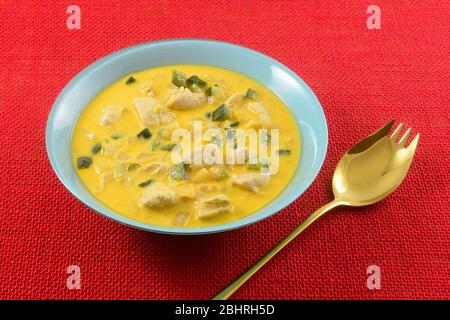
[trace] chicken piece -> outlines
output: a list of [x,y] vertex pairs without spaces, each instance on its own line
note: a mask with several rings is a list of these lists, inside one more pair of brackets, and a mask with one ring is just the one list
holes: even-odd
[[159,101],[153,98],[138,97],[134,99],[134,105],[143,126],[148,127],[156,127],[160,125],[167,125],[171,123],[175,120],[176,116],[174,113],[169,111],[159,103]]
[[134,98],[134,105],[137,112],[140,120],[143,126],[148,127],[157,127],[160,123],[160,119],[158,115],[155,111],[155,107],[159,105],[159,103],[156,99],[150,98],[140,97]]
[[167,173],[169,169],[169,165],[166,164],[161,162],[151,162],[139,168],[138,171],[139,173],[144,172],[148,172],[151,174],[160,174]]
[[149,83],[145,83],[147,84],[143,84],[140,88],[140,91],[144,94],[145,94],[151,97],[155,96],[155,93],[152,87]]
[[146,153],[139,153],[136,157],[136,161],[141,164],[143,164],[150,160],[152,156],[152,154]]
[[244,95],[242,94],[236,94],[231,96],[226,100],[225,104],[231,108],[235,108],[238,107],[243,103],[244,99]]
[[222,194],[219,194],[214,196],[202,199],[195,202],[196,210],[196,216],[201,219],[206,218],[210,218],[216,216],[220,214],[231,212],[233,210],[233,206],[230,200],[227,196]]
[[113,181],[114,177],[114,176],[113,172],[103,172],[99,174],[99,183],[96,189],[95,188],[95,192],[102,192],[107,184],[111,183]]
[[259,119],[263,127],[268,128],[272,128],[273,126],[272,120],[271,117],[267,114],[260,114],[259,117]]
[[184,227],[188,223],[189,217],[189,213],[187,212],[182,211],[177,213],[173,221],[173,225],[179,227]]
[[158,105],[160,105],[160,103],[157,99],[150,97],[135,97],[133,101],[134,102],[134,106],[138,109],[143,108],[147,108],[151,110],[152,111],[154,111],[154,108]]
[[255,103],[250,103],[248,106],[250,110],[258,114],[262,113],[263,114],[268,114],[268,110],[259,102],[253,102]]
[[211,183],[202,183],[197,186],[198,195],[200,196],[204,196],[209,193],[214,193],[218,191],[219,189],[218,185]]
[[181,184],[176,187],[176,192],[177,196],[181,199],[195,199],[196,197],[195,191],[193,186],[190,184]]
[[100,175],[100,174],[111,170],[111,164],[108,160],[104,159],[99,159],[94,162],[94,169],[97,174]]
[[269,179],[269,176],[265,174],[257,173],[245,173],[241,174],[236,174],[231,176],[232,183],[242,188],[250,191],[257,192],[268,183]]
[[154,208],[160,208],[175,205],[180,201],[175,192],[168,186],[162,183],[157,182],[147,187],[145,191],[141,195],[139,201],[140,205],[146,206]]
[[210,173],[206,168],[202,168],[193,176],[192,181],[192,182],[196,183],[200,182],[204,182],[212,180],[212,177]]
[[209,169],[209,173],[211,174],[212,178],[216,180],[220,180],[224,179],[228,177],[228,175],[225,169],[215,166],[210,168]]
[[121,178],[128,174],[129,165],[127,163],[119,162],[120,163],[116,163],[113,167],[113,170],[114,178],[120,180],[121,180]]
[[175,120],[176,116],[173,112],[165,111],[167,110],[163,110],[158,113],[160,120],[160,121],[162,125],[166,125],[170,124]]
[[120,150],[114,153],[114,158],[121,161],[127,161],[127,160],[131,159],[131,156],[127,153],[123,151]]
[[263,127],[267,128],[271,128],[273,125],[272,120],[268,111],[261,103],[257,102],[249,104],[249,109],[257,114],[258,116],[259,121]]
[[171,136],[173,132],[174,131],[179,128],[180,128],[180,123],[179,125],[178,121],[173,121],[173,122],[166,126],[161,128],[157,131],[160,136],[166,139],[170,139]]
[[124,109],[124,107],[122,106],[108,106],[102,110],[102,114],[99,120],[100,125],[104,126],[105,127],[110,127],[117,123],[119,120],[121,116]]
[[168,101],[166,104],[167,107],[173,109],[178,110],[191,109],[203,104],[206,103],[206,97],[203,92],[199,93],[193,93],[188,88],[181,87],[174,90],[172,90]]
[[262,126],[261,122],[258,120],[251,120],[247,122],[244,127],[245,130],[252,129],[260,129]]

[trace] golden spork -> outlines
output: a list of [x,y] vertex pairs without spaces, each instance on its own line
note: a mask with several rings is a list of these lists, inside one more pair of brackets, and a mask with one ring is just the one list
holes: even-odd
[[399,125],[389,137],[388,134],[395,120],[392,120],[379,130],[360,141],[347,151],[336,166],[332,184],[334,196],[334,200],[320,208],[311,215],[300,225],[248,270],[212,299],[217,300],[224,300],[228,298],[265,264],[312,223],[331,209],[341,205],[358,207],[369,205],[382,200],[394,191],[403,181],[409,169],[414,156],[419,139],[419,133],[407,147],[405,146],[412,129],[407,130],[403,136],[396,142],[404,125]]

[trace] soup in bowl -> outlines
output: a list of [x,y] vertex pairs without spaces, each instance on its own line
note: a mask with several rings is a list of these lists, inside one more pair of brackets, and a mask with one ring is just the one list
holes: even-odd
[[[65,89],[56,102],[49,118],[47,129],[47,148],[52,165],[60,178],[72,193],[92,208],[120,222],[143,229],[167,233],[186,234],[208,233],[233,229],[262,219],[276,212],[297,198],[313,180],[321,165],[325,154],[327,138],[326,125],[320,105],[311,90],[287,68],[269,58],[245,48],[218,42],[191,40],[181,40],[146,44],[117,52],[95,63],[79,74]],[[198,55],[206,51],[220,52],[218,59],[209,54],[199,60]]]
[[128,217],[145,223],[168,227],[202,227],[227,223],[244,217],[257,211],[273,200],[287,185],[297,169],[300,152],[300,136],[295,119],[281,100],[265,86],[254,80],[236,72],[216,67],[200,65],[175,65],[149,69],[128,75],[109,86],[90,102],[79,118],[73,134],[72,147],[73,163],[81,180],[94,197],[113,210]]

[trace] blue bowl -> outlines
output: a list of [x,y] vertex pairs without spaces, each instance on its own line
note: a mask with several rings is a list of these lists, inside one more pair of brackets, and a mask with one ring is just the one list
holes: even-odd
[[[187,235],[220,232],[239,228],[264,219],[281,210],[295,200],[306,190],[316,177],[325,158],[328,140],[327,123],[320,103],[310,88],[292,71],[280,63],[260,53],[241,46],[217,41],[186,39],[159,41],[141,44],[115,52],[95,62],[83,70],[67,84],[56,100],[49,115],[46,130],[46,146],[49,159],[55,172],[64,185],[75,197],[94,210],[118,222],[140,229],[162,233]],[[277,198],[260,210],[241,219],[224,224],[206,227],[184,228],[166,227],[143,223],[132,219],[113,211],[94,198],[84,186],[73,167],[71,157],[71,141],[73,129],[80,114],[90,101],[103,89],[125,75],[147,68],[175,64],[195,64],[212,65],[237,71],[259,81],[269,88],[284,101],[297,121],[302,139],[301,159],[295,174],[289,184]]]

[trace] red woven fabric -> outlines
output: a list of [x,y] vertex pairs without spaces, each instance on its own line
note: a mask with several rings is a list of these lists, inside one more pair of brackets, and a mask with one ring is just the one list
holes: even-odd
[[[376,1],[381,10],[381,30],[368,30],[366,25],[368,1],[182,1],[75,1],[81,9],[81,30],[67,30],[66,9],[73,1],[0,1],[0,63],[0,298],[13,299],[205,299],[211,297],[253,263],[313,211],[331,199],[331,177],[338,159],[351,145],[393,117],[423,134],[408,177],[395,194],[379,204],[359,209],[339,208],[313,225],[248,282],[234,297],[244,299],[365,299],[450,298],[449,140],[450,72],[450,11],[447,1]],[[260,223],[228,233],[195,237],[175,237],[148,233],[120,225],[93,212],[71,196],[57,179],[47,160],[44,137],[47,115],[57,95],[72,77],[91,62],[118,49],[146,41],[179,37],[206,38],[237,43],[262,52],[282,62],[302,77],[316,93],[323,106],[329,125],[329,151],[321,173],[310,189],[287,209]],[[381,267],[381,290],[369,290],[366,286],[366,268],[373,263]],[[68,290],[66,268],[73,263],[81,267],[81,290]]]

